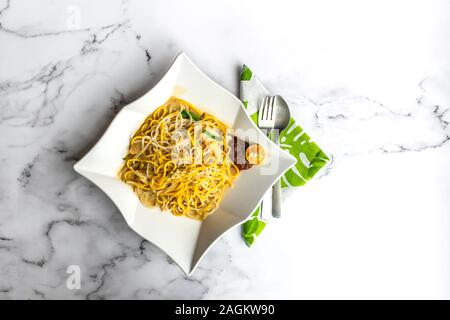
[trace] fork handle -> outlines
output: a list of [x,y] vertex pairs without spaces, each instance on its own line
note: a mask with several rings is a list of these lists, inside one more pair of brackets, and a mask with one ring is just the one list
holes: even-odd
[[273,187],[272,198],[272,216],[275,218],[281,218],[281,185],[280,180],[277,180]]
[[[281,184],[280,180],[277,180],[274,185],[273,187],[272,194],[272,216],[275,218],[281,218]],[[272,130],[271,138],[274,143],[279,144],[278,138],[279,134],[279,130]]]

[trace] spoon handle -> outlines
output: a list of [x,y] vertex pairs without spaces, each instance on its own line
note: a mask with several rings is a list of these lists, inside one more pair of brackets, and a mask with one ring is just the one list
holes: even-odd
[[[280,180],[277,180],[274,185],[272,191],[272,216],[275,218],[281,218],[281,184]],[[276,143],[277,144],[279,144],[279,130],[272,130],[272,136],[271,134],[272,141]]]
[[272,198],[272,216],[275,218],[281,218],[281,185],[280,180],[277,180],[273,187]]

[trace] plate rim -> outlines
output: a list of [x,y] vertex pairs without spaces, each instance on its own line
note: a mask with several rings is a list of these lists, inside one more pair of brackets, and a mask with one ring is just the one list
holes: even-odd
[[129,220],[119,207],[113,197],[109,195],[103,188],[89,177],[89,174],[100,175],[99,173],[84,169],[80,167],[86,156],[96,149],[98,145],[107,135],[109,131],[123,112],[141,113],[131,109],[134,104],[143,99],[153,91],[163,79],[165,79],[174,66],[178,63],[182,64],[184,59],[188,63],[200,74],[219,90],[223,91],[235,101],[243,112],[248,121],[258,133],[258,136],[265,140],[283,156],[290,160],[290,164],[276,175],[272,184],[266,189],[265,193],[289,170],[294,167],[297,161],[289,152],[283,149],[272,141],[265,135],[261,131],[251,118],[241,100],[228,90],[212,79],[199,68],[184,52],[179,52],[167,70],[156,83],[156,84],[141,96],[128,104],[121,109],[118,114],[114,117],[101,136],[95,143],[73,166],[74,171],[93,183],[109,197],[121,214],[129,227],[140,236],[157,247],[173,260],[187,276],[190,276],[196,269],[200,262],[215,243],[233,229],[247,221],[250,216],[262,201],[264,195],[257,201],[255,207],[243,218],[234,224],[230,226],[212,241],[193,264],[194,256],[187,270],[163,248],[154,242],[149,240],[139,232],[131,225]]

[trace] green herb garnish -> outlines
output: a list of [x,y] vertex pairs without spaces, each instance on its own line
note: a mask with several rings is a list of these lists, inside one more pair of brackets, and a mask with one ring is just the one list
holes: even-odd
[[217,136],[210,132],[206,130],[204,130],[203,133],[208,137],[220,142],[221,141],[220,137]]
[[186,110],[182,110],[181,113],[183,118],[186,119],[194,119],[192,120],[197,121],[201,119],[199,115],[192,113]]

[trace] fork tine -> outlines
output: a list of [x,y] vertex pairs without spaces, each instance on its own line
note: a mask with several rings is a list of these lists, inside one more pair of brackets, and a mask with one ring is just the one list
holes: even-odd
[[269,96],[266,101],[264,108],[263,119],[265,120],[269,119],[267,118],[268,112],[268,111],[270,103],[270,96]]
[[261,103],[258,114],[258,123],[261,123],[263,120],[264,119],[263,115],[265,108],[265,107],[267,100],[268,96],[264,97],[262,101],[261,102]]
[[271,120],[273,119],[273,113],[275,97],[273,96],[271,96],[270,101],[270,105],[268,109],[268,114],[267,118]]
[[270,120],[274,120],[275,113],[275,109],[277,106],[275,102],[276,98],[275,96],[271,97],[273,98],[272,101],[272,108],[270,116]]

